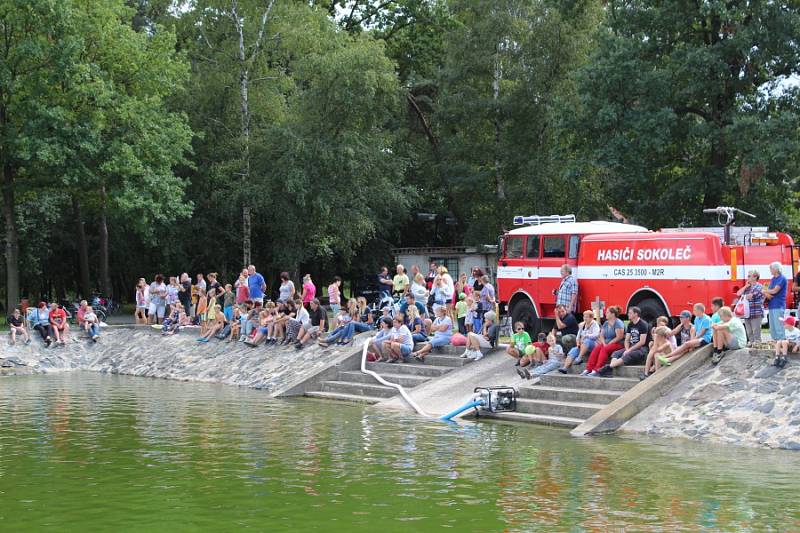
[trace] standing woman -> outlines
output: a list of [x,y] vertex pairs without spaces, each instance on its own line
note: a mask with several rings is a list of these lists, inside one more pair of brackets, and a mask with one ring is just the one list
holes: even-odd
[[135,290],[135,300],[136,304],[135,315],[136,325],[147,324],[147,311],[149,304],[149,288],[146,282],[145,278],[139,278],[139,280]]
[[303,278],[302,289],[302,306],[308,310],[310,309],[310,303],[314,300],[316,293],[316,287],[313,282],[310,274],[306,274]]
[[171,276],[169,279],[169,284],[167,287],[167,295],[166,302],[169,308],[168,310],[168,314],[171,315],[175,309],[176,304],[179,302],[180,286],[178,283],[178,278],[175,276]]
[[288,272],[282,272],[280,275],[281,284],[279,289],[279,293],[278,302],[283,303],[291,301],[296,293],[295,287],[289,276]]
[[761,343],[761,325],[764,312],[764,304],[763,285],[759,283],[760,275],[757,270],[751,270],[748,274],[747,282],[737,293],[737,297],[747,299],[749,306],[749,314],[746,318],[742,318],[745,327],[748,340],[751,343]]
[[484,273],[481,268],[477,267],[473,269],[472,275],[474,279],[472,283],[473,291],[480,292],[482,288],[482,280]]
[[[341,307],[341,297],[340,288],[342,283],[342,279],[338,276],[335,276],[332,283],[328,286],[328,290],[329,304],[334,317],[338,314]],[[334,328],[336,327],[334,323]]]

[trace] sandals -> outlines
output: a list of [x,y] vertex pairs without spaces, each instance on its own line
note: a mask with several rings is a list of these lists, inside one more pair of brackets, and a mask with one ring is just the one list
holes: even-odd
[[422,356],[418,354],[413,354],[414,359],[415,359],[421,363],[424,363],[424,356]]
[[721,361],[725,354],[725,352],[718,352],[713,354],[711,360],[713,365],[716,365]]

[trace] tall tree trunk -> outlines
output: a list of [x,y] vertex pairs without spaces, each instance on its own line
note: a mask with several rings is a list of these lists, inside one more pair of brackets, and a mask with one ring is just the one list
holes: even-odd
[[[261,16],[259,29],[249,58],[247,54],[247,48],[245,44],[245,19],[238,14],[238,0],[232,0],[230,13],[238,38],[238,50],[239,72],[241,126],[242,152],[242,172],[245,184],[249,183],[250,173],[250,129],[249,92],[249,66],[254,63],[262,44],[266,25],[275,0],[270,0]],[[247,195],[243,195],[242,213],[243,233],[243,265],[248,265],[252,262],[251,225],[252,207],[249,202]]]
[[[241,129],[244,184],[248,184],[250,176],[250,152],[249,147],[250,137],[249,86],[249,73],[246,67],[243,33],[240,33],[240,42],[239,40],[241,66],[240,77],[241,121]],[[251,263],[251,209],[247,195],[244,195],[244,200],[242,209],[243,219],[243,265],[246,266]]]
[[105,185],[101,189],[101,205],[99,229],[100,274],[100,290],[103,296],[108,297],[113,297],[110,279],[109,266],[109,237],[107,223],[107,199]]
[[15,210],[14,181],[14,169],[10,161],[6,158],[3,164],[3,211],[5,226],[5,238],[6,286],[6,310],[9,311],[19,304],[19,237],[16,223]]
[[80,289],[82,297],[87,299],[91,296],[90,292],[91,290],[89,268],[88,247],[86,238],[84,222],[82,218],[82,211],[80,202],[74,194],[71,199],[75,226],[76,240],[79,261],[80,285]]
[[251,246],[251,208],[246,204],[243,208],[243,266],[248,266],[252,263]]

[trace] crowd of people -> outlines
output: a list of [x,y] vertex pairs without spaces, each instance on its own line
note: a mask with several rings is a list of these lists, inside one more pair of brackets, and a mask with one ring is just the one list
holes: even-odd
[[[318,297],[318,288],[308,273],[302,278],[299,292],[287,271],[281,274],[276,300],[268,299],[266,279],[251,265],[243,269],[233,283],[222,284],[217,273],[197,274],[194,284],[187,273],[167,278],[159,274],[149,283],[141,277],[134,291],[136,324],[156,326],[167,337],[186,327],[196,328],[200,344],[216,339],[256,346],[263,345],[292,345],[299,351],[315,340],[322,347],[351,344],[355,335],[375,329],[377,334],[369,341],[369,360],[389,363],[422,362],[433,349],[447,345],[464,346],[463,358],[482,359],[484,350],[497,346],[500,328],[497,316],[495,290],[488,276],[477,267],[453,280],[446,267],[432,263],[424,276],[416,264],[407,272],[403,265],[396,265],[394,277],[385,266],[377,276],[378,300],[371,306],[364,297],[342,298],[342,279],[336,275],[326,287],[330,317]],[[609,376],[622,365],[644,365],[641,380],[670,365],[694,349],[713,344],[712,363],[717,364],[727,351],[761,342],[761,324],[765,314],[769,317],[770,336],[775,342],[775,366],[786,366],[788,352],[800,352],[800,330],[791,316],[785,316],[788,283],[779,263],[772,263],[769,284],[761,284],[759,273],[753,270],[729,307],[722,297],[713,298],[710,317],[703,302],[680,312],[678,324],[671,328],[668,317],[658,317],[653,325],[646,323],[636,305],[627,308],[627,325],[621,319],[622,309],[612,306],[604,309],[604,317],[597,316],[598,310],[586,310],[576,319],[579,284],[568,264],[561,267],[561,281],[556,296],[555,327],[532,338],[523,323],[513,323],[512,337],[506,351],[515,361],[515,370],[524,380],[555,371],[565,374],[582,364],[581,376]],[[67,344],[71,329],[64,309],[55,303],[41,302],[24,313],[18,307],[8,318],[11,342],[32,342],[29,329],[37,331],[46,346]],[[101,322],[85,300],[80,303],[75,318],[78,330],[97,343]]]
[[567,374],[573,366],[586,364],[580,375],[594,377],[612,376],[614,369],[626,365],[644,365],[639,379],[645,379],[662,368],[669,366],[692,350],[712,344],[712,363],[717,365],[728,351],[761,343],[761,330],[763,317],[768,314],[770,335],[775,344],[775,358],[772,365],[782,368],[786,365],[788,352],[800,352],[800,329],[794,327],[797,319],[786,314],[788,280],[783,276],[781,263],[770,264],[771,278],[766,286],[761,283],[759,272],[749,271],[746,282],[729,307],[721,296],[712,298],[710,317],[703,303],[694,303],[692,310],[681,310],[678,325],[671,327],[669,318],[661,315],[651,326],[641,316],[641,311],[636,305],[627,308],[628,324],[624,324],[620,317],[622,310],[614,305],[605,309],[605,320],[600,324],[593,310],[584,310],[581,323],[575,316],[578,290],[578,283],[567,264],[561,268],[562,281],[556,292],[556,309],[555,326],[549,334],[541,333],[534,343],[522,323],[514,323],[514,334],[506,352],[514,359],[517,373],[525,379],[555,371]]
[[[378,300],[371,306],[364,297],[351,298],[345,302],[342,293],[342,279],[337,276],[326,286],[330,317],[319,299],[317,287],[309,274],[303,276],[299,292],[287,272],[281,273],[276,301],[268,298],[266,281],[253,265],[243,269],[234,283],[221,284],[217,273],[197,274],[194,284],[187,273],[167,278],[158,274],[150,284],[142,277],[135,288],[136,323],[160,326],[163,335],[172,335],[184,327],[199,328],[197,342],[206,343],[214,339],[241,342],[253,347],[261,345],[292,345],[299,350],[315,340],[322,347],[350,344],[356,334],[376,329],[378,333],[371,343],[370,360],[392,362],[416,360],[423,362],[426,354],[434,347],[449,344],[461,336],[469,357],[482,358],[480,349],[497,343],[496,305],[494,286],[479,267],[453,280],[446,267],[432,263],[426,276],[415,266],[411,266],[410,277],[402,265],[397,265],[393,277],[385,266],[377,276]],[[416,343],[422,347],[414,351]]]
[[[13,345],[17,343],[18,338],[26,344],[31,344],[31,335],[28,329],[38,332],[46,347],[61,345],[66,345],[70,338],[71,331],[67,311],[57,303],[53,302],[49,304],[43,301],[34,306],[24,310],[20,307],[15,308],[7,319],[11,339],[9,344]],[[99,337],[101,321],[86,300],[82,300],[76,311],[75,322],[79,331],[85,333],[86,338],[96,343]]]

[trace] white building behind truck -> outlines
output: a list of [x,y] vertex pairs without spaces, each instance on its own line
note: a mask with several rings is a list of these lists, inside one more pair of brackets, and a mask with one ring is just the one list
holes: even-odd
[[408,271],[412,265],[417,265],[424,276],[428,272],[430,263],[434,262],[438,265],[446,267],[455,281],[462,272],[469,276],[474,267],[478,267],[494,281],[498,257],[498,245],[482,245],[480,246],[432,247],[402,248],[391,249],[397,265],[402,263]]

